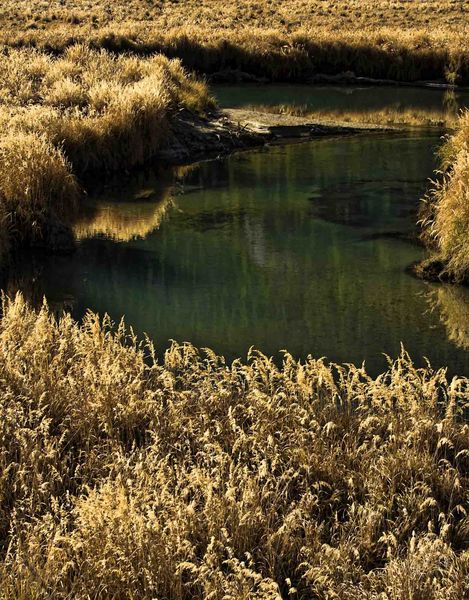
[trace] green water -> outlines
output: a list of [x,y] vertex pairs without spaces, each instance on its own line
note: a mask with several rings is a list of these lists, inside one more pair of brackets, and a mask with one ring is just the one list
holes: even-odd
[[469,352],[463,348],[469,333],[464,314],[468,315],[469,292],[460,289],[456,297],[443,286],[428,285],[406,274],[406,268],[422,256],[422,249],[398,237],[413,230],[417,203],[434,168],[434,151],[440,142],[438,133],[376,134],[327,139],[245,153],[197,165],[189,172],[162,186],[161,177],[152,173],[120,178],[94,198],[77,227],[82,239],[74,256],[28,259],[18,272],[19,286],[38,299],[44,292],[54,308],[67,306],[79,319],[87,308],[111,315],[116,321],[123,315],[139,334],[147,332],[162,352],[170,338],[210,347],[230,359],[246,355],[251,344],[280,360],[279,350],[286,348],[297,357],[325,356],[332,361],[366,363],[373,375],[385,368],[384,352],[396,357],[401,341],[420,365],[426,355],[434,366],[448,366],[450,373],[468,374]]
[[372,111],[390,110],[399,112],[408,111],[421,111],[444,116],[450,114],[454,115],[462,108],[469,105],[469,91],[451,91],[405,87],[338,86],[284,85],[259,85],[251,84],[233,85],[215,85],[214,92],[221,107],[242,107],[252,105],[261,105],[270,106],[285,105],[303,107],[310,111],[330,112],[330,113],[347,111],[365,114]]

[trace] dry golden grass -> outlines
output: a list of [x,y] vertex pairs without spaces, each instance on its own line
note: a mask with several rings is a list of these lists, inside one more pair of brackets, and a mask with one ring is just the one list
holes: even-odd
[[15,237],[30,238],[34,227],[52,215],[62,218],[71,217],[80,192],[77,179],[89,171],[108,171],[142,164],[153,156],[164,142],[172,114],[182,107],[200,113],[213,103],[205,85],[188,76],[179,62],[159,55],[146,58],[113,55],[103,50],[93,50],[83,45],[75,45],[66,49],[62,56],[55,57],[33,49],[16,49],[0,55],[0,211],[3,225],[10,223]]
[[337,0],[333,1],[313,0],[234,0],[221,6],[218,0],[186,0],[182,3],[163,0],[152,2],[145,0],[114,0],[112,4],[99,0],[50,0],[46,2],[32,2],[28,0],[6,0],[2,5],[0,17],[10,29],[39,28],[55,29],[65,23],[78,29],[82,26],[96,27],[123,22],[146,23],[165,29],[190,25],[204,28],[232,30],[247,25],[287,32],[304,27],[336,29],[361,29],[369,27],[379,28],[385,24],[390,27],[404,29],[427,28],[435,25],[454,30],[467,25],[467,14],[469,3],[465,0]]
[[469,428],[460,417],[469,400],[469,380],[460,378],[447,383],[444,371],[415,368],[405,353],[381,376],[372,380],[362,368],[331,366],[309,357],[302,365],[286,354],[280,370],[266,357],[252,351],[248,362],[226,363],[211,352],[174,344],[159,364],[152,360],[152,346],[139,346],[121,325],[111,334],[108,321],[89,313],[80,327],[68,315],[56,322],[45,307],[37,314],[19,297],[5,303],[0,328],[0,596],[1,600],[57,598],[151,599],[271,599],[275,598],[461,600],[469,587],[468,513]]
[[227,68],[243,70],[258,76],[276,80],[306,80],[316,73],[334,73],[353,70],[357,75],[411,81],[422,79],[441,79],[469,82],[469,61],[467,13],[469,2],[444,0],[412,0],[405,2],[394,0],[354,0],[333,2],[296,0],[239,0],[220,6],[219,0],[187,0],[183,3],[165,1],[153,3],[142,0],[112,2],[111,6],[101,0],[37,3],[33,5],[27,0],[17,3],[11,0],[5,4],[0,20],[3,26],[0,42],[9,45],[32,45],[60,52],[69,45],[77,41],[118,51],[148,52],[159,51],[182,59],[186,67],[207,73],[213,73]]
[[423,238],[435,247],[439,258],[445,265],[445,273],[455,280],[460,282],[469,281],[469,127],[469,111],[465,111],[461,116],[456,131],[447,141],[441,151],[443,172],[439,181],[434,182],[432,187],[424,201],[422,225],[424,229]]

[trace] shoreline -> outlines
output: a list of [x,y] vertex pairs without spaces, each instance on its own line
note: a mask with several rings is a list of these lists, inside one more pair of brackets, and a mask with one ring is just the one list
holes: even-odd
[[[235,153],[263,147],[269,144],[278,144],[299,143],[329,136],[390,131],[397,131],[401,129],[374,125],[322,124],[306,118],[258,112],[252,110],[236,109],[219,110],[205,117],[198,116],[185,108],[174,115],[169,124],[167,142],[146,164],[158,163],[166,167],[188,165],[201,161],[225,157]],[[26,240],[22,246],[54,254],[70,254],[76,250],[76,241],[70,224],[44,215],[40,236],[34,240]],[[82,177],[81,181],[84,192],[92,186],[96,178],[102,178],[103,172],[99,170]]]
[[469,279],[458,280],[449,273],[448,274],[446,262],[436,256],[429,256],[422,260],[412,264],[408,268],[408,272],[416,278],[430,283],[449,284],[459,287],[469,287]]
[[161,161],[169,166],[174,165],[189,164],[219,156],[226,156],[234,152],[262,147],[268,144],[285,144],[312,140],[320,137],[340,135],[351,135],[363,133],[403,131],[403,128],[372,124],[324,123],[307,118],[238,108],[218,110],[206,118],[199,117],[185,110],[180,111],[170,124],[170,135],[167,143],[153,158]]

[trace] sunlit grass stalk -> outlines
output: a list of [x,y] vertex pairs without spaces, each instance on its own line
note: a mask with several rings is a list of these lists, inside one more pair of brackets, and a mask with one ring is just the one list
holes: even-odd
[[460,600],[469,583],[468,530],[468,484],[469,430],[461,417],[469,398],[469,380],[460,377],[448,382],[444,370],[417,369],[404,351],[379,378],[372,379],[362,367],[330,365],[310,357],[302,364],[286,353],[281,369],[257,351],[230,365],[210,351],[174,343],[160,362],[153,362],[153,346],[139,344],[131,333],[89,313],[81,326],[65,315],[57,322],[45,307],[37,314],[20,297],[4,303],[0,331],[0,598],[90,598],[245,599],[298,598],[416,598]]

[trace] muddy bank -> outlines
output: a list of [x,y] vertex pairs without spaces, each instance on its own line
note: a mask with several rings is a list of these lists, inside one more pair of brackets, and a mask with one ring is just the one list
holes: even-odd
[[[166,142],[151,161],[169,166],[176,165],[188,165],[199,161],[221,156],[225,156],[231,153],[274,143],[299,142],[329,135],[348,135],[368,131],[382,131],[391,128],[369,125],[330,124],[326,125],[311,121],[307,118],[258,112],[253,110],[233,109],[218,111],[204,118],[184,109],[173,116],[169,128]],[[66,223],[55,218],[43,215],[34,235],[26,244],[36,251],[58,254],[73,252],[76,247],[72,227],[73,223]],[[102,178],[102,173],[94,173],[81,181],[83,189],[91,189],[96,178]]]
[[448,272],[445,261],[437,257],[429,257],[421,261],[414,264],[409,267],[409,272],[419,279],[430,282],[441,283],[449,283],[457,285],[469,286],[469,277],[461,280],[457,279]]
[[169,164],[186,164],[218,156],[224,156],[235,151],[257,147],[270,143],[284,143],[308,140],[329,135],[346,135],[374,131],[392,131],[394,128],[370,124],[329,123],[323,124],[304,117],[268,113],[238,108],[240,109],[228,109],[214,113],[207,118],[201,118],[185,110],[178,113],[172,121],[166,145],[158,153],[155,158]]

